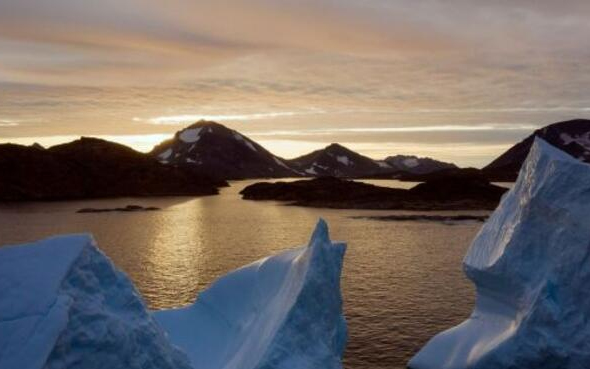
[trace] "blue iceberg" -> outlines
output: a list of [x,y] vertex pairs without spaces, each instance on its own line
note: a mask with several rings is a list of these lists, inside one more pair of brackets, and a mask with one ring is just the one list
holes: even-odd
[[478,234],[464,260],[464,270],[468,278],[475,283],[477,295],[475,308],[471,316],[462,324],[439,334],[429,341],[408,364],[411,369],[488,369],[515,368],[554,369],[585,369],[590,367],[590,234],[590,166],[560,151],[540,139],[536,139],[516,183]]
[[345,244],[329,242],[327,224],[320,220],[308,245],[260,260],[226,275],[201,294],[193,305],[182,309],[154,312],[155,318],[168,333],[172,343],[184,349],[196,369],[259,369],[268,368],[281,369],[332,369],[341,368],[341,359],[347,338],[346,325],[342,312],[342,302],[339,283],[345,249]]
[[340,277],[346,245],[329,241],[327,225],[320,220],[308,245],[271,256],[241,268],[221,278],[199,296],[196,302],[188,307],[150,313],[130,280],[101,253],[90,235],[60,236],[25,245],[0,247],[0,369],[66,368],[219,369],[279,368],[291,369],[340,368],[347,335],[340,290]]

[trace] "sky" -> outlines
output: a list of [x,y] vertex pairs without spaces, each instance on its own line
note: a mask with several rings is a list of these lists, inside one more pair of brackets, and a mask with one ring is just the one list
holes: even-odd
[[56,144],[83,136],[99,136],[148,152],[155,144],[198,119],[216,120],[247,135],[278,155],[291,158],[336,141],[375,159],[396,154],[428,156],[462,165],[480,167],[537,128],[561,120],[590,117],[590,1],[584,0],[330,0],[206,0],[0,0],[0,142]]

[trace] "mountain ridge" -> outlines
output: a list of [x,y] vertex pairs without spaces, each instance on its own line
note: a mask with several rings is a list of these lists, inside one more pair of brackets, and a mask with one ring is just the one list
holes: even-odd
[[550,144],[578,159],[585,162],[590,163],[590,120],[586,119],[574,119],[570,120],[553,123],[536,130],[530,135],[518,143],[514,145],[482,169],[483,174],[492,180],[501,181],[514,181],[534,142],[535,137],[540,137]]
[[0,200],[7,201],[32,200],[55,200],[131,196],[212,195],[218,193],[217,187],[226,185],[225,181],[212,180],[193,170],[161,165],[149,155],[135,151],[127,146],[95,138],[83,137],[77,140],[46,149],[35,146],[27,146],[12,144],[0,144]]

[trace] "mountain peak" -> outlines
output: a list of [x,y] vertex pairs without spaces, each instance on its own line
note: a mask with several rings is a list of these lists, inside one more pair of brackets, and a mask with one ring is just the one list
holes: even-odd
[[169,164],[194,167],[212,177],[227,179],[282,177],[293,176],[298,174],[286,165],[283,160],[275,156],[254,141],[236,131],[216,122],[201,120],[177,132],[172,139],[166,141],[154,148],[151,154],[164,164]]
[[332,143],[324,148],[288,161],[292,166],[296,168],[301,172],[313,176],[353,177],[365,176],[375,174],[382,171],[381,167],[377,162],[370,158],[364,156],[336,143]]
[[337,143],[332,143],[324,148],[326,149],[324,150],[338,150],[343,149],[350,150],[345,147]]
[[209,128],[216,129],[231,130],[225,126],[224,125],[214,121],[204,120],[203,119],[194,123],[183,129],[183,130],[197,128]]

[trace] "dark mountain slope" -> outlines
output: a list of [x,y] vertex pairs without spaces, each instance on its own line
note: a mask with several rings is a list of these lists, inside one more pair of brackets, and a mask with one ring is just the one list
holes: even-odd
[[511,148],[488,165],[483,168],[483,173],[489,178],[496,181],[514,181],[531,147],[536,136],[542,138],[546,141],[554,146],[583,161],[590,162],[590,120],[582,119],[576,119],[552,124],[536,131],[525,139]]
[[93,138],[81,138],[81,139],[47,149],[36,147],[8,144],[0,145],[0,200],[46,200],[130,196],[173,195],[209,195],[217,193],[217,186],[226,184],[221,181],[213,181],[196,172],[180,168],[164,166],[148,155],[137,152],[123,145]]
[[261,178],[268,177],[291,177],[300,175],[288,166],[284,160],[274,155],[258,144],[245,136],[218,123],[207,121],[200,121],[176,133],[173,139],[164,142],[156,146],[150,153],[162,163],[194,168],[200,172],[212,177],[227,179]]

